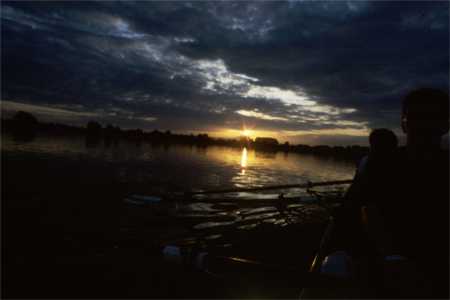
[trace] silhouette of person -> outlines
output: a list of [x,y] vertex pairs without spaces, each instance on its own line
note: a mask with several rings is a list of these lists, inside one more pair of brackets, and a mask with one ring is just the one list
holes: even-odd
[[367,173],[372,173],[366,169],[369,168],[377,173],[384,171],[383,169],[388,168],[393,163],[393,159],[397,150],[398,145],[398,141],[397,137],[394,132],[388,129],[384,128],[379,128],[373,130],[369,136],[370,152],[368,156],[363,157],[358,167],[357,175]]
[[[393,239],[392,251],[401,253],[414,262],[418,271],[424,275],[426,288],[420,291],[423,297],[431,297],[448,298],[449,294],[449,158],[448,150],[441,149],[442,136],[449,131],[449,97],[447,93],[436,89],[423,88],[412,91],[405,97],[402,107],[401,126],[406,135],[406,147],[400,149],[398,156],[398,169],[394,172],[398,178],[396,182],[395,197],[392,201],[381,203],[380,207],[383,211],[387,227],[391,231]],[[438,263],[432,260],[439,259]]]
[[[371,133],[371,153],[356,174],[354,182],[347,192],[345,201],[337,218],[337,232],[342,239],[341,246],[345,247],[353,257],[375,256],[383,257],[386,265],[383,276],[387,277],[397,272],[395,283],[385,282],[386,290],[389,286],[398,291],[388,296],[435,298],[448,298],[449,264],[449,160],[448,150],[441,149],[441,137],[449,131],[449,98],[446,92],[429,88],[422,88],[410,92],[403,100],[401,120],[401,126],[406,135],[406,147],[402,147],[395,151],[391,151],[396,142],[385,130]],[[369,208],[368,221],[371,228],[380,227],[374,230],[375,239],[371,240],[363,229],[361,217],[361,207]],[[400,263],[386,263],[388,257],[401,257],[408,262],[398,269],[391,267]]]
[[[355,175],[353,183],[348,190],[337,220],[339,235],[341,239],[339,247],[345,247],[351,253],[353,257],[359,257],[369,251],[369,247],[366,235],[368,230],[367,225],[362,223],[361,216],[362,213],[367,214],[367,210],[362,211],[362,208],[371,207],[370,215],[379,218],[379,211],[372,206],[382,201],[386,197],[385,192],[388,187],[392,184],[398,148],[398,140],[394,132],[388,129],[382,128],[373,130],[369,136],[370,149],[369,154],[361,159]],[[373,226],[371,226],[370,233],[373,233]],[[363,225],[367,228],[362,228]],[[362,216],[366,218],[369,216]]]

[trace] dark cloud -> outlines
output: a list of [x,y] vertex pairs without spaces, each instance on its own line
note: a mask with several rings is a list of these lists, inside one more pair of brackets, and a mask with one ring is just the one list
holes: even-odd
[[408,91],[418,86],[431,86],[448,89],[449,81],[449,4],[445,2],[330,1],[242,2],[131,2],[3,2],[1,14],[2,26],[2,99],[24,103],[96,113],[99,119],[125,126],[179,130],[211,130],[219,128],[239,128],[244,122],[262,130],[280,131],[280,135],[320,135],[319,130],[344,129],[362,132],[371,127],[397,127],[400,98]]

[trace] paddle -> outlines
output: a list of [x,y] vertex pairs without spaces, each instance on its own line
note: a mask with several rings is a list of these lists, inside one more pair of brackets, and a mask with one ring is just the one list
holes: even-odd
[[[318,265],[318,261],[313,265],[312,270],[308,271],[284,266],[274,265],[236,257],[215,256],[205,252],[197,254],[190,258],[191,262],[190,264],[196,268],[218,277],[230,279],[235,279],[236,276],[244,273],[249,274],[266,276],[272,274],[270,277],[287,280],[302,285],[300,286],[319,287],[324,286],[329,287],[333,286],[338,287],[346,286],[350,283],[346,280],[317,272]],[[231,193],[240,192],[248,192],[268,190],[274,190],[296,188],[304,188],[308,189],[314,187],[347,184],[351,184],[353,180],[335,180],[337,181],[315,182],[309,182],[301,184],[293,184],[270,186],[247,188],[236,188],[200,191],[185,192],[185,196]],[[173,248],[164,253],[169,260],[181,262],[186,260],[181,258],[181,254],[178,249]],[[319,253],[317,259],[323,259],[322,253]],[[321,247],[322,249],[325,242],[323,240]],[[328,232],[325,239],[328,239]],[[235,271],[239,268],[239,272]]]
[[267,282],[282,281],[286,283],[309,287],[341,287],[349,284],[348,281],[340,278],[316,272],[310,272],[294,267],[265,263],[258,261],[245,258],[229,256],[216,255],[205,252],[183,254],[177,246],[166,246],[163,251],[164,257],[166,261],[181,265],[188,266],[207,273],[217,278],[229,281],[234,280],[238,281],[243,279],[248,280],[252,279],[256,282]]
[[267,186],[262,187],[244,188],[237,188],[223,189],[203,191],[194,191],[188,192],[185,194],[190,195],[215,194],[227,193],[240,192],[250,192],[254,191],[273,190],[285,189],[296,188],[310,188],[320,186],[338,185],[345,184],[351,184],[354,180],[335,180],[337,181],[313,182],[307,181],[307,183],[299,184],[289,184],[285,185]]

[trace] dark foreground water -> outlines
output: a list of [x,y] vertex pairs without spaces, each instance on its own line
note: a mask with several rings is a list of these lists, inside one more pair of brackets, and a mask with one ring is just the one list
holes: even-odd
[[[28,143],[18,142],[7,136],[2,136],[2,296],[25,298],[134,298],[210,298],[287,298],[297,297],[302,284],[302,277],[318,245],[328,210],[303,190],[289,191],[288,196],[299,196],[307,202],[286,201],[281,208],[273,191],[261,195],[237,193],[221,197],[193,199],[189,201],[161,201],[154,203],[140,196],[156,195],[193,190],[273,185],[347,179],[353,176],[354,164],[293,153],[271,153],[237,148],[140,145],[121,143],[117,146],[86,147],[84,138],[71,138],[39,137]],[[211,276],[197,269],[195,257],[202,252],[208,252],[210,257],[234,257],[261,261],[268,265],[277,265],[276,269],[264,270],[234,263],[222,263],[213,271],[221,276]],[[166,245],[179,247],[184,261],[163,256]]]

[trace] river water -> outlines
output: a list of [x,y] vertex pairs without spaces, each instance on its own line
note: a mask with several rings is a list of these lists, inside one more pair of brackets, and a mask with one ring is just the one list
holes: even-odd
[[[298,268],[299,272],[306,272],[319,243],[329,211],[315,202],[298,202],[293,195],[289,201],[279,201],[277,192],[268,191],[261,195],[242,193],[210,199],[200,198],[189,201],[161,201],[153,205],[151,195],[182,191],[256,187],[323,181],[352,179],[355,169],[354,163],[295,153],[263,152],[242,148],[140,144],[121,142],[115,146],[100,144],[96,147],[87,147],[84,137],[60,137],[38,136],[32,141],[20,142],[4,134],[2,138],[2,202],[3,240],[8,258],[7,270],[10,293],[28,298],[39,296],[46,298],[88,297],[94,295],[99,297],[150,298],[210,297],[215,293],[217,297],[290,298],[298,296],[300,284],[293,284],[274,273],[266,281],[257,279],[252,283],[237,284],[248,278],[234,263],[211,271],[220,274],[229,269],[226,282],[213,283],[209,276],[207,285],[201,272],[191,272],[189,268],[173,266],[173,262],[186,261],[175,257],[181,253],[194,253],[184,249],[228,257],[242,257],[285,266]],[[33,287],[28,294],[22,290],[24,284]],[[198,259],[190,254],[197,267]]]
[[116,146],[107,147],[102,144],[96,147],[87,147],[83,137],[68,138],[39,136],[32,141],[24,143],[5,136],[2,140],[2,151],[18,156],[28,154],[50,158],[54,157],[72,160],[90,160],[109,164],[117,167],[113,168],[114,175],[123,182],[149,182],[173,189],[190,190],[204,190],[222,188],[235,188],[304,183],[308,181],[323,181],[352,179],[356,167],[353,163],[298,153],[270,152],[261,152],[253,149],[210,146],[204,147],[177,145],[165,146],[161,145],[157,146],[145,143],[139,146],[123,142]]

